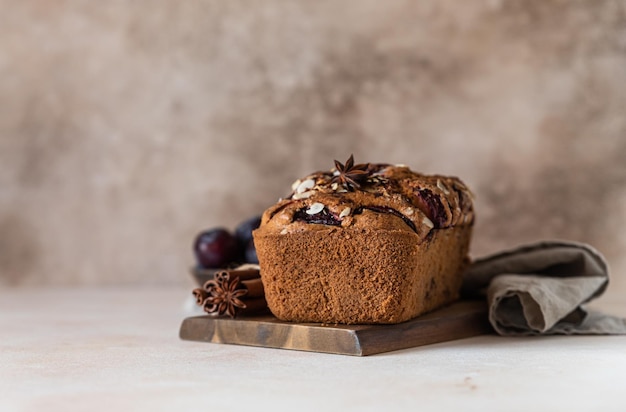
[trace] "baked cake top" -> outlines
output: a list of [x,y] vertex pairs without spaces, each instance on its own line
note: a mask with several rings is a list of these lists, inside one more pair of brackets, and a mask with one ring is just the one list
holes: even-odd
[[290,195],[265,211],[261,225],[263,229],[277,230],[281,234],[310,230],[321,230],[331,226],[358,229],[412,230],[422,241],[434,230],[463,225],[472,225],[474,221],[473,205],[471,192],[459,178],[436,175],[427,175],[411,171],[407,166],[379,163],[355,164],[352,155],[345,164],[335,161],[335,169],[316,172],[294,182]]

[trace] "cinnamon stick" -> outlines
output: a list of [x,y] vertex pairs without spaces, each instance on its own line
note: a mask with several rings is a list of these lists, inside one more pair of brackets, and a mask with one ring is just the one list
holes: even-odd
[[197,288],[192,291],[192,293],[196,300],[196,304],[203,307],[203,303],[206,298],[207,298],[209,294],[208,293],[205,289]]
[[241,283],[245,289],[249,292],[243,297],[246,299],[260,297],[264,297],[264,290],[262,282],[260,278],[248,280],[241,280]]
[[[236,312],[250,315],[255,314],[260,314],[268,311],[267,303],[264,296],[264,290],[259,270],[255,268],[247,268],[243,269],[226,269],[221,271],[215,272],[213,278],[205,283],[202,288],[193,289],[193,294],[198,305],[203,306],[206,313],[214,313],[218,311],[221,315],[226,307],[224,301],[218,305],[213,302],[216,297],[215,293],[219,294],[226,290],[232,290],[230,285],[233,281],[237,283],[236,289],[233,293],[238,295],[239,301],[245,305],[245,308],[241,307],[235,307],[237,304],[233,301],[228,304],[229,310],[232,309],[233,313],[228,312],[231,317],[234,317]],[[208,299],[211,295],[215,298]],[[232,304],[236,305],[231,308]]]
[[248,299],[244,301],[246,308],[241,310],[241,313],[246,315],[262,313],[268,310],[267,303],[264,297],[258,298]]
[[216,275],[219,273],[228,274],[231,280],[236,276],[240,281],[253,279],[260,278],[260,273],[258,269],[227,269],[216,273]]

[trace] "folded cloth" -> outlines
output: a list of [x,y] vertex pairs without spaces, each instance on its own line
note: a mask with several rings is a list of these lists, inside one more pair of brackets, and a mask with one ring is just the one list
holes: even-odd
[[583,304],[599,296],[606,290],[609,280],[607,263],[601,254],[588,245],[561,241],[545,241],[509,250],[476,260],[465,274],[462,295],[467,298],[487,295],[489,310],[489,320],[496,332],[503,335],[576,334],[626,334],[626,320],[593,311],[587,311],[582,308]]

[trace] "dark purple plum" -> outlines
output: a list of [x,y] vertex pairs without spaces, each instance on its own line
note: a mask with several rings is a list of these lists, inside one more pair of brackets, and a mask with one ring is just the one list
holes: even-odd
[[422,205],[421,209],[429,218],[433,223],[436,228],[440,228],[445,225],[447,218],[446,210],[443,205],[440,197],[428,189],[418,189],[417,192],[418,199]]
[[216,228],[201,232],[197,236],[194,243],[194,251],[198,264],[204,268],[218,268],[225,267],[230,263],[237,259],[239,254],[239,247],[236,239],[228,230],[221,228]]
[[321,212],[314,214],[307,214],[307,208],[302,208],[294,213],[294,221],[303,221],[307,223],[317,224],[321,224],[335,226],[341,226],[341,220],[325,208]]
[[255,216],[242,222],[236,227],[235,232],[235,236],[242,247],[243,248],[247,247],[247,246],[252,239],[252,231],[256,229],[260,226],[261,220],[261,216]]
[[247,263],[252,263],[257,264],[259,263],[256,251],[253,240],[251,239],[246,246],[244,253],[244,261]]

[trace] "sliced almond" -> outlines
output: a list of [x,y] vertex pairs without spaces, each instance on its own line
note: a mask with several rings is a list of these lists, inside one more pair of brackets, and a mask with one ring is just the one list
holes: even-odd
[[321,203],[318,202],[311,204],[307,210],[306,211],[307,214],[312,215],[319,213],[323,210],[325,206]]
[[314,192],[312,191],[308,191],[306,192],[293,194],[292,199],[297,200],[302,199],[306,199],[310,197]]
[[312,179],[308,179],[303,181],[298,185],[296,189],[295,188],[296,193],[303,193],[311,189],[315,186],[315,181]]
[[295,181],[294,181],[291,186],[292,190],[295,191],[296,191],[296,190],[301,183],[302,183],[300,179],[299,179]]
[[434,224],[433,223],[428,217],[424,217],[422,221],[423,224],[431,229],[434,228]]
[[450,192],[443,182],[439,179],[437,181],[437,187],[441,190],[447,195],[451,193]]
[[347,207],[343,209],[339,215],[339,218],[343,218],[350,215],[351,211],[351,208],[349,207]]

